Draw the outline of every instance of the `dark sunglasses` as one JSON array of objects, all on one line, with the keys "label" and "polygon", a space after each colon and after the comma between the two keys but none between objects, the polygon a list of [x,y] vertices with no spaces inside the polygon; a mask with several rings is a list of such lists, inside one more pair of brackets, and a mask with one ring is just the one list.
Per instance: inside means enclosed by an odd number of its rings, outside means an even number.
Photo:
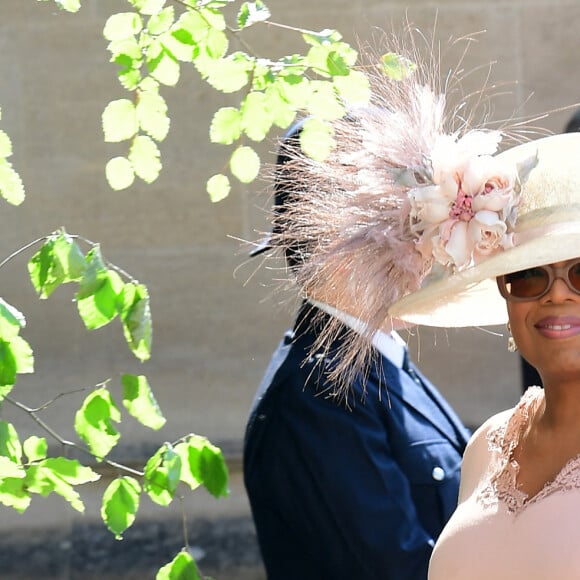
[{"label": "dark sunglasses", "polygon": [[548,293],[556,279],[561,278],[572,292],[580,295],[580,259],[561,267],[554,267],[550,265],[535,267],[497,277],[497,282],[500,293],[507,301],[518,302],[536,300]]}]

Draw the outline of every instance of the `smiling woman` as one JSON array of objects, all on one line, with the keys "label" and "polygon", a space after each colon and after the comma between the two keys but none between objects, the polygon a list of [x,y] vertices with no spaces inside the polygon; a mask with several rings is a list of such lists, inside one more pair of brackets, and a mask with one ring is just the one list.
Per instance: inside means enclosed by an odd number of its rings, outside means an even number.
[{"label": "smiling woman", "polygon": [[417,322],[445,326],[485,325],[506,316],[515,342],[523,357],[539,370],[545,390],[531,386],[516,407],[490,418],[473,436],[464,455],[459,506],[439,538],[430,561],[430,580],[481,580],[490,578],[570,580],[580,578],[580,554],[576,548],[580,530],[580,178],[576,163],[580,155],[580,134],[569,134],[550,137],[520,145],[497,156],[498,160],[515,163],[518,168],[534,159],[526,179],[512,182],[516,196],[504,235],[511,241],[491,256],[475,255],[470,246],[462,269],[455,268],[430,279],[422,288],[394,305],[390,314]]}]

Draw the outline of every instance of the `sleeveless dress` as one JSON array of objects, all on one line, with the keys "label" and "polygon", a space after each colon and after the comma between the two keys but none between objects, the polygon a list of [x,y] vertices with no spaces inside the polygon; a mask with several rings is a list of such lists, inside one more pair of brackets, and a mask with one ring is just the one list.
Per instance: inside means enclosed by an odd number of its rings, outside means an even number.
[{"label": "sleeveless dress", "polygon": [[580,580],[580,456],[571,459],[551,482],[547,483],[539,493],[530,498],[515,487],[519,465],[511,457],[529,420],[543,403],[543,390],[538,387],[530,387],[515,408],[492,417],[472,437],[465,454],[459,505],[437,542],[430,561],[429,580]]}]

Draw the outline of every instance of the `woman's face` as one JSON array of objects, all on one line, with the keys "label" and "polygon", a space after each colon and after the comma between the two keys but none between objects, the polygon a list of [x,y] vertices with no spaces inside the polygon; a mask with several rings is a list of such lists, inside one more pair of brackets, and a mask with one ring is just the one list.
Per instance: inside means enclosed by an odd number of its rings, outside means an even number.
[{"label": "woman's face", "polygon": [[[570,279],[577,277],[580,282],[580,263],[578,259],[554,263],[550,266],[564,269],[556,273],[551,286],[545,294],[536,299],[521,301],[506,301],[512,334],[522,356],[538,369],[544,380],[553,376],[562,377],[568,374],[577,378],[580,374],[580,294],[573,291],[562,277],[568,274],[567,267],[575,265],[570,272]],[[532,277],[539,274],[532,269],[525,272]]]}]

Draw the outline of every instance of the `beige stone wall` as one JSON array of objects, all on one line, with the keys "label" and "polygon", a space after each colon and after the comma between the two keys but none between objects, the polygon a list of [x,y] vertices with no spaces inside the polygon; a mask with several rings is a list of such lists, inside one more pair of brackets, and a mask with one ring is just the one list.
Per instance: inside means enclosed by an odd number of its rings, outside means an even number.
[{"label": "beige stone wall", "polygon": [[[106,160],[124,149],[103,143],[100,126],[101,109],[112,99],[124,97],[100,33],[107,15],[127,9],[123,0],[84,0],[82,9],[76,16],[57,11],[52,2],[39,4],[33,0],[3,0],[0,10],[0,84],[1,126],[14,140],[13,162],[24,180],[28,197],[21,208],[1,206],[0,257],[59,227],[101,243],[104,254],[150,287],[154,320],[154,351],[152,361],[140,366],[130,358],[118,327],[87,334],[75,314],[70,293],[60,290],[48,301],[37,301],[25,277],[27,252],[0,269],[1,295],[28,315],[26,337],[35,348],[37,373],[20,379],[15,396],[35,406],[59,393],[90,386],[125,371],[147,373],[169,422],[159,434],[145,431],[128,422],[122,427],[130,445],[125,453],[138,456],[140,447],[170,440],[193,430],[231,448],[239,448],[251,399],[272,351],[292,316],[292,299],[272,296],[272,271],[255,271],[256,264],[247,262],[238,238],[253,240],[265,226],[264,209],[269,207],[263,184],[237,188],[226,201],[213,206],[204,192],[204,181],[225,162],[225,150],[208,144],[209,120],[223,100],[186,69],[177,89],[164,90],[174,124],[162,150],[164,169],[160,179],[150,186],[138,185],[125,192],[113,193],[103,179]],[[360,0],[318,0],[314,2],[270,0],[269,5],[277,21],[311,29],[338,28],[349,42],[368,41],[379,31],[407,18],[425,31],[435,26],[439,40],[485,31],[474,40],[465,61],[465,70],[484,67],[466,80],[466,90],[479,86],[490,62],[498,61],[491,74],[501,95],[490,115],[501,120],[515,110],[524,117],[580,101],[577,61],[580,5],[576,0],[415,0],[411,2]],[[436,330],[418,329],[410,342],[419,345],[421,364],[469,424],[476,425],[491,414],[513,404],[519,395],[518,358],[507,353],[503,329]],[[293,34],[265,29],[251,43],[266,56],[302,49]],[[44,413],[45,419],[68,436],[79,398],[61,399]],[[238,472],[233,479],[233,496],[214,511],[248,513]],[[15,524],[48,523],[54,514],[48,508],[35,506],[34,519],[16,518],[0,506],[1,514]],[[537,122],[540,127],[560,132],[570,112],[559,112]],[[23,435],[35,427],[6,405],[2,417],[16,421]],[[214,501],[199,500],[211,512]]]}]

